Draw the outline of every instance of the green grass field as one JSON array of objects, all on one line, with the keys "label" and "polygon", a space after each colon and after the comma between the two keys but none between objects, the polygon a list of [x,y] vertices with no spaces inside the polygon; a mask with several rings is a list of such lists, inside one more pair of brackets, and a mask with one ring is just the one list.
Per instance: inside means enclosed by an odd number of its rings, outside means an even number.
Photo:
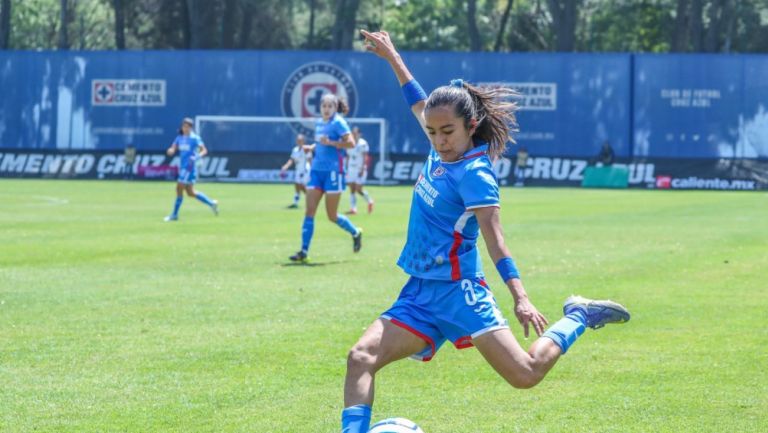
[{"label": "green grass field", "polygon": [[[222,202],[218,219],[201,203],[186,199],[178,223],[161,222],[173,204],[173,183],[155,183],[0,180],[0,432],[338,432],[346,352],[366,326],[394,301],[406,277],[395,264],[406,233],[410,188],[370,188],[378,203],[375,214],[352,217],[366,231],[362,253],[352,254],[350,237],[323,218],[318,218],[312,250],[313,266],[290,266],[286,258],[298,248],[302,211],[285,209],[292,195],[291,186],[203,184],[199,188]],[[428,433],[563,432],[766,432],[768,427],[768,197],[765,193],[624,191],[505,188],[502,217],[508,245],[515,256],[534,304],[552,321],[559,319],[562,301],[572,293],[621,301],[634,313],[630,323],[587,332],[540,385],[531,390],[514,390],[498,377],[474,349],[458,351],[446,345],[430,363],[400,361],[378,374],[374,420],[397,415],[415,420]],[[508,318],[513,319],[511,299],[483,251],[489,282]],[[522,339],[521,328],[515,323],[512,331]]]}]

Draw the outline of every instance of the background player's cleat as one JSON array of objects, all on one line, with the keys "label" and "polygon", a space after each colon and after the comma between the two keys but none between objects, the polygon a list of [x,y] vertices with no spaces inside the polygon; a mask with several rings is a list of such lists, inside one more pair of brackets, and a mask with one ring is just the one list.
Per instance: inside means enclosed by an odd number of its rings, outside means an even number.
[{"label": "background player's cleat", "polygon": [[630,321],[630,314],[626,308],[615,302],[608,300],[593,300],[574,295],[565,300],[562,312],[566,315],[577,310],[584,312],[587,318],[587,326],[594,329],[598,329],[610,323],[622,323]]},{"label": "background player's cleat", "polygon": [[288,206],[286,207],[289,209],[294,209],[299,207],[297,203],[294,203]]},{"label": "background player's cleat", "polygon": [[178,220],[178,216],[176,215],[169,215],[164,218],[164,221],[167,222],[177,221]]},{"label": "background player's cleat", "polygon": [[289,257],[290,260],[294,262],[299,262],[304,263],[308,261],[308,257],[306,253],[303,251],[298,251],[297,253]]},{"label": "background player's cleat", "polygon": [[211,208],[216,217],[217,216],[219,215],[219,211],[218,204],[219,204],[217,200],[213,200],[213,205],[212,203]]},{"label": "background player's cleat", "polygon": [[370,215],[373,211],[374,207],[374,202],[372,199],[368,204],[368,212]]},{"label": "background player's cleat", "polygon": [[358,232],[356,236],[353,236],[353,252],[355,252],[356,253],[360,251],[362,244],[362,233],[363,233],[362,229],[358,228]]},{"label": "background player's cleat", "polygon": [[345,213],[345,214],[350,215],[355,215],[357,214],[357,210],[354,208],[353,208],[346,212]]}]

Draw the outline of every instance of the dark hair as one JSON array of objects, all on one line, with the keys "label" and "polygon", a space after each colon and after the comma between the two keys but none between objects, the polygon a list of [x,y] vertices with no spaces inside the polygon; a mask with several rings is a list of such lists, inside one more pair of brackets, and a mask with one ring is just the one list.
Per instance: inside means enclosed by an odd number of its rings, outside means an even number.
[{"label": "dark hair", "polygon": [[439,87],[432,92],[427,100],[425,110],[446,105],[454,106],[457,117],[463,118],[465,127],[470,130],[473,118],[477,125],[472,137],[485,141],[489,144],[489,153],[492,159],[500,157],[505,151],[507,142],[516,143],[510,134],[518,131],[515,113],[519,107],[511,99],[519,96],[517,92],[507,87],[481,87],[475,86],[461,80],[454,80],[451,85]]},{"label": "dark hair", "polygon": [[346,115],[349,111],[349,107],[345,100],[332,93],[325,93],[322,97],[322,99],[333,99],[337,107],[337,113],[342,113],[340,114]]}]

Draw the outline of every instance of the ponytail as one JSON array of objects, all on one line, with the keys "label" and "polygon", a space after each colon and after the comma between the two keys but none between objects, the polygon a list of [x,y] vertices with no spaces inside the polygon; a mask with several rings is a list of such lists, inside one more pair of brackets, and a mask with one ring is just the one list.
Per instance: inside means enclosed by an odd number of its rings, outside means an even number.
[{"label": "ponytail", "polygon": [[515,113],[518,108],[517,104],[509,100],[519,95],[516,91],[503,87],[480,87],[472,85],[459,79],[460,80],[452,80],[451,85],[437,88],[430,95],[426,104],[425,110],[435,107],[447,105],[453,105],[457,116],[463,118],[465,127],[471,129],[474,120],[476,127],[472,137],[488,143],[490,159],[497,159],[503,154],[506,148],[507,142],[516,143],[510,134],[518,131]]}]

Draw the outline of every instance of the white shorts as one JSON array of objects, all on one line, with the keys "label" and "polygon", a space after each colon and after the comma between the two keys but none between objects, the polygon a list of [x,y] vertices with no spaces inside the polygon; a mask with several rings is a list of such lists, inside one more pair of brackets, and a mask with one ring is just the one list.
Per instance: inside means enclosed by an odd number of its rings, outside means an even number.
[{"label": "white shorts", "polygon": [[295,171],[294,176],[294,183],[296,184],[307,185],[310,175],[309,177],[309,172],[305,171],[301,172],[297,171]]},{"label": "white shorts", "polygon": [[367,171],[364,171],[361,177],[359,169],[349,170],[346,174],[345,179],[347,184],[353,183],[357,184],[364,185],[367,177]]}]

